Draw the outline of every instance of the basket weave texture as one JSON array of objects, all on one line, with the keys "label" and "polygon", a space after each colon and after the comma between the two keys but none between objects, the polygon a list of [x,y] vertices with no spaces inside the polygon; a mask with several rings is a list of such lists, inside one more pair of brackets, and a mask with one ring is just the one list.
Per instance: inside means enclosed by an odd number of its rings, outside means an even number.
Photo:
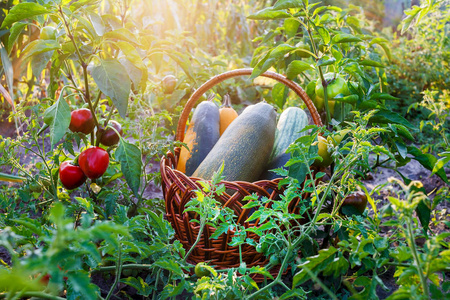
[{"label": "basket weave texture", "polygon": [[[168,152],[166,156],[162,158],[160,165],[162,181],[162,187],[165,200],[166,217],[173,227],[177,238],[188,251],[197,238],[200,227],[199,223],[191,222],[193,215],[184,211],[186,204],[196,196],[194,191],[202,188],[198,182],[203,178],[189,177],[176,169],[181,149],[176,147],[174,152]],[[242,199],[246,196],[253,194],[271,199],[277,199],[284,189],[277,186],[281,178],[273,180],[263,180],[251,183],[242,181],[222,181],[226,188],[226,192],[216,199],[224,206],[232,209],[237,217],[237,222],[247,228],[264,225],[258,221],[254,222],[246,222],[251,213],[250,209],[243,209]],[[210,239],[215,230],[212,226],[206,225],[199,242],[188,258],[190,263],[206,262],[218,269],[239,267],[240,261],[239,248],[229,246],[234,233],[230,231],[221,235],[216,239]],[[209,89],[228,78],[251,74],[253,69],[240,69],[220,74],[210,79],[194,92],[186,104],[179,121],[177,129],[176,140],[183,141],[185,129],[189,113],[199,98]],[[299,97],[304,101],[311,115],[313,122],[319,126],[323,126],[320,117],[311,100],[299,85],[279,74],[267,71],[262,76],[278,80],[296,92]],[[269,261],[251,245],[245,244],[241,246],[242,258],[248,267],[265,265]],[[289,213],[298,213],[297,205],[302,199],[295,199],[289,205]],[[258,241],[260,237],[250,232],[246,237]],[[262,278],[253,278],[259,282]],[[276,268],[271,271],[276,272]]]}]

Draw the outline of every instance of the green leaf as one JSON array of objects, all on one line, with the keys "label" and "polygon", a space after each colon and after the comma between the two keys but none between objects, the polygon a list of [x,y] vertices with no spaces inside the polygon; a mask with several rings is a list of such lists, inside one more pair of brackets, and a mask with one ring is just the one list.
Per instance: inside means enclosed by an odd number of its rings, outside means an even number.
[{"label": "green leaf", "polygon": [[7,52],[10,53],[13,46],[19,36],[23,30],[27,25],[27,23],[19,22],[17,22],[12,26],[10,30],[10,34],[8,39]]},{"label": "green leaf", "polygon": [[130,286],[136,289],[139,295],[141,295],[145,297],[149,296],[153,289],[140,277],[136,278],[132,277],[129,277],[125,279],[121,279],[121,282]]},{"label": "green leaf", "polygon": [[248,19],[257,20],[268,20],[279,19],[288,18],[292,17],[292,15],[286,12],[273,10],[273,7],[268,7],[255,13],[247,17]]},{"label": "green leaf", "polygon": [[257,63],[253,70],[252,74],[250,78],[253,79],[264,73],[266,71],[272,66],[279,60],[285,56],[288,53],[295,50],[297,48],[287,44],[281,44],[276,47],[267,54],[262,60]]},{"label": "green leaf", "polygon": [[432,174],[434,174],[438,172],[441,169],[447,164],[450,162],[450,152],[443,152],[445,153],[440,153],[439,156],[444,156],[438,160],[437,161],[434,166],[432,172]]},{"label": "green leaf", "polygon": [[289,91],[289,90],[284,84],[280,83],[276,83],[272,89],[271,94],[272,92],[272,98],[275,104],[281,109],[282,109],[286,101]]},{"label": "green leaf", "polygon": [[50,51],[58,49],[62,48],[61,47],[58,41],[54,40],[35,40],[28,44],[25,48],[23,52],[23,59],[25,60],[30,58],[31,56]]},{"label": "green leaf", "polygon": [[284,26],[287,37],[290,38],[294,37],[297,33],[300,23],[296,18],[290,18],[284,20]]},{"label": "green leaf", "polygon": [[131,88],[131,83],[126,70],[117,59],[107,59],[105,60],[101,60],[99,65],[95,66],[92,71],[92,76],[99,88],[106,96],[110,97],[113,103],[118,110],[121,117],[125,118],[127,111],[128,99]]},{"label": "green leaf", "polygon": [[140,83],[143,87],[144,89],[148,78],[148,70],[146,65],[145,65],[136,48],[127,42],[122,41],[118,41],[117,44],[128,60],[136,67],[140,70],[141,70],[143,75],[142,76]]},{"label": "green leaf", "polygon": [[[9,91],[13,91],[14,85],[13,86],[14,78],[14,71],[12,63],[10,59],[6,50],[0,42],[0,51],[1,61],[3,69],[6,79],[7,86]],[[11,92],[9,94],[10,98],[8,101],[8,96],[3,95],[6,100],[14,107],[14,94],[15,93]]]},{"label": "green leaf", "polygon": [[123,139],[121,140],[115,154],[116,158],[119,160],[121,167],[121,171],[125,177],[128,185],[133,192],[136,197],[139,198],[140,179],[141,175],[142,163],[142,157],[140,149],[136,145],[129,143]]},{"label": "green leaf", "polygon": [[125,28],[121,28],[108,32],[103,35],[104,38],[114,40],[120,40],[128,42],[135,44],[139,44],[139,42],[131,31]]},{"label": "green leaf", "polygon": [[44,112],[44,123],[50,127],[50,133],[51,147],[53,148],[56,143],[60,141],[65,134],[70,125],[71,117],[71,111],[69,106],[65,100],[63,96],[63,91],[61,91],[60,95],[58,100]]},{"label": "green leaf", "polygon": [[14,23],[21,20],[31,18],[40,15],[50,13],[46,8],[36,3],[30,2],[23,2],[13,6],[6,16],[2,24],[1,29],[8,27]]},{"label": "green leaf", "polygon": [[305,291],[301,288],[297,289],[293,289],[286,292],[280,296],[279,300],[294,299],[307,299],[307,295]]},{"label": "green leaf", "polygon": [[320,58],[316,65],[317,67],[321,66],[325,66],[333,64],[337,61],[336,60],[334,57],[323,56],[325,57]]},{"label": "green leaf", "polygon": [[325,45],[329,44],[331,39],[329,31],[325,28],[320,26],[317,26],[316,29],[323,41]]},{"label": "green leaf", "polygon": [[357,62],[361,65],[375,67],[383,68],[385,67],[382,63],[375,61],[367,59],[365,59]]},{"label": "green leaf", "polygon": [[313,68],[310,64],[300,60],[295,60],[297,61],[292,61],[289,65],[286,71],[286,75],[288,79],[292,79],[291,80],[295,78],[300,74],[305,71]]},{"label": "green leaf", "polygon": [[91,12],[89,13],[88,14],[89,18],[96,33],[100,37],[104,35],[105,31],[105,26],[102,19],[101,18],[98,14]]},{"label": "green leaf", "polygon": [[332,42],[335,44],[339,43],[356,42],[362,42],[362,39],[350,34],[337,34],[332,38]]},{"label": "green leaf", "polygon": [[418,6],[413,6],[412,8],[404,11],[404,12],[407,16],[402,21],[402,28],[401,33],[402,35],[410,28],[414,25],[413,21],[417,15],[421,12],[422,8]]},{"label": "green leaf", "polygon": [[303,1],[301,0],[280,0],[276,2],[276,3],[273,7],[274,10],[279,10],[293,8],[303,8],[304,6]]},{"label": "green leaf", "polygon": [[39,77],[43,70],[47,65],[51,58],[54,52],[54,50],[46,52],[45,52],[34,55],[31,60],[31,66],[33,75],[37,78]]},{"label": "green leaf", "polygon": [[179,264],[175,261],[171,260],[166,257],[164,257],[155,262],[154,265],[169,271],[174,273],[174,274],[179,276],[183,275],[183,272]]},{"label": "green leaf", "polygon": [[99,287],[94,284],[90,282],[90,274],[87,272],[82,270],[78,270],[74,272],[67,273],[68,282],[72,289],[82,295],[83,295],[83,299],[89,300],[91,299],[93,300],[98,299],[99,291]]},{"label": "green leaf", "polygon": [[398,98],[386,93],[373,93],[372,95],[371,93],[370,99],[374,99],[391,100],[399,100],[399,98]]},{"label": "green leaf", "polygon": [[[325,269],[328,265],[334,261],[334,257],[337,249],[331,246],[329,249],[324,249],[320,250],[318,255],[307,258],[307,261],[299,265],[298,264],[298,268],[308,268],[312,272],[316,274]],[[303,269],[294,275],[293,281],[292,288],[294,288],[298,285],[303,283],[311,279],[308,275],[307,271]]]},{"label": "green leaf", "polygon": [[[409,154],[413,155],[415,160],[417,160],[422,166],[431,171],[433,171],[434,168],[437,162],[437,158],[431,154],[425,153],[424,153],[419,149],[416,147],[412,146],[408,146],[407,149]],[[447,183],[449,182],[446,174],[444,168],[440,168],[436,173],[443,181]]]},{"label": "green leaf", "polygon": [[390,110],[383,109],[378,111],[370,118],[370,122],[373,123],[387,124],[392,123],[400,124],[405,126],[410,129],[414,128],[414,126],[402,116]]}]

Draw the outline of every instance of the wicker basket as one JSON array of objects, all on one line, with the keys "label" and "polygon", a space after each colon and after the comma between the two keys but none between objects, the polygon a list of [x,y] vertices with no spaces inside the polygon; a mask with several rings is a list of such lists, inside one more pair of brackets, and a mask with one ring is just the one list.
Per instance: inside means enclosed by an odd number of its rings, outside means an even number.
[{"label": "wicker basket", "polygon": [[[177,238],[188,251],[194,243],[200,230],[198,222],[190,222],[192,215],[184,212],[185,206],[195,195],[194,191],[202,187],[196,182],[202,178],[189,177],[176,169],[181,148],[176,148],[174,153],[168,152],[166,156],[162,158],[160,165],[167,218],[175,230]],[[189,256],[188,261],[194,264],[205,261],[219,269],[239,267],[240,263],[239,248],[228,246],[235,232],[223,233],[218,239],[210,239],[215,229],[207,225],[204,230],[199,242]],[[284,191],[278,188],[280,178],[271,181],[263,180],[251,183],[240,181],[231,182],[223,181],[228,191],[219,198],[224,207],[232,208],[237,217],[237,222],[248,228],[262,226],[259,221],[252,223],[246,222],[251,212],[247,209],[243,209],[241,200],[246,196],[255,193],[261,196],[265,196],[273,200]],[[199,89],[194,92],[186,104],[179,120],[176,136],[176,140],[183,141],[186,124],[191,110],[200,97],[213,86],[229,78],[245,75],[251,75],[253,69],[238,69],[215,76],[203,84]],[[303,100],[310,112],[313,121],[316,125],[323,126],[320,117],[312,101],[299,85],[279,74],[267,71],[262,76],[274,79],[284,84],[296,92],[299,97]],[[245,244],[242,248],[242,258],[248,267],[267,264],[268,260],[252,246]],[[290,213],[298,213],[297,205],[301,198],[291,202],[289,207]],[[248,237],[258,241],[256,235],[249,234]],[[259,282],[263,278],[254,278]]]}]

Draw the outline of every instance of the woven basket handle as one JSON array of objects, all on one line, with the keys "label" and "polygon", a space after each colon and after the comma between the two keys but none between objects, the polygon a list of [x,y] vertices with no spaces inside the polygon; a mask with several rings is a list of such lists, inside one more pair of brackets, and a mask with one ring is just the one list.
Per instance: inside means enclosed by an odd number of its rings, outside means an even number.
[{"label": "woven basket handle", "polygon": [[[200,97],[211,88],[227,79],[244,75],[251,75],[253,70],[252,68],[244,68],[230,71],[214,76],[198,88],[191,96],[187,102],[183,110],[178,123],[176,135],[176,140],[183,141],[187,121],[191,110]],[[267,71],[260,76],[274,79],[282,83],[294,91],[303,101],[306,105],[312,117],[313,121],[318,127],[323,125],[317,110],[312,101],[300,85],[288,79],[284,76],[274,72]]]}]

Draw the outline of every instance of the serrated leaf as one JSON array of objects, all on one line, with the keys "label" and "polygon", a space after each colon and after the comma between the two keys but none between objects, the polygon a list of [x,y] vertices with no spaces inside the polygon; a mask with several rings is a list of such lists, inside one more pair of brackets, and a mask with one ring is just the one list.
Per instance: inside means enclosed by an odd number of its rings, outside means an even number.
[{"label": "serrated leaf", "polygon": [[94,300],[98,298],[99,292],[99,287],[94,284],[90,282],[90,277],[88,272],[84,271],[77,270],[76,272],[67,273],[68,282],[73,290],[83,295],[83,299],[90,300],[90,299]]},{"label": "serrated leaf", "polygon": [[119,281],[130,286],[136,289],[139,295],[141,295],[145,297],[149,296],[153,289],[140,277],[136,278],[132,277],[127,277],[129,278],[122,279]]},{"label": "serrated leaf", "polygon": [[1,29],[8,27],[14,23],[22,20],[31,18],[40,15],[50,13],[46,8],[36,3],[30,2],[22,2],[12,7],[6,16],[2,24]]},{"label": "serrated leaf", "polygon": [[268,20],[279,19],[288,18],[292,17],[292,15],[288,13],[283,11],[273,10],[273,7],[268,7],[248,16],[247,18],[249,19],[256,20]]},{"label": "serrated leaf", "polygon": [[[337,249],[331,246],[329,249],[324,249],[319,251],[319,254],[311,257],[308,257],[306,262],[302,263],[303,264],[298,265],[298,268],[307,268],[313,273],[317,274],[323,270],[334,260],[334,256],[337,251]],[[307,272],[303,269],[294,275],[293,281],[292,288],[294,288],[298,285],[303,283],[310,279]]]},{"label": "serrated leaf", "polygon": [[65,100],[63,96],[63,92],[61,92],[58,100],[44,112],[44,123],[48,125],[50,129],[50,133],[51,147],[53,148],[55,144],[61,140],[69,127],[71,119],[71,111],[69,106]]},{"label": "serrated leaf", "polygon": [[127,111],[129,94],[131,89],[131,83],[126,70],[117,59],[107,59],[105,60],[101,60],[99,65],[95,66],[92,71],[92,76],[99,88],[106,96],[110,97],[113,103],[118,110],[121,117],[125,118]]},{"label": "serrated leaf", "polygon": [[182,268],[181,270],[180,264],[172,260],[166,258],[162,258],[160,259],[154,263],[154,265],[169,271],[174,273],[176,275],[181,276],[183,273]]},{"label": "serrated leaf", "polygon": [[121,171],[125,177],[127,183],[130,188],[133,192],[136,197],[139,198],[139,193],[140,183],[142,164],[142,157],[140,149],[136,145],[129,143],[123,139],[121,140],[115,154],[117,160],[119,160],[121,168]]}]

